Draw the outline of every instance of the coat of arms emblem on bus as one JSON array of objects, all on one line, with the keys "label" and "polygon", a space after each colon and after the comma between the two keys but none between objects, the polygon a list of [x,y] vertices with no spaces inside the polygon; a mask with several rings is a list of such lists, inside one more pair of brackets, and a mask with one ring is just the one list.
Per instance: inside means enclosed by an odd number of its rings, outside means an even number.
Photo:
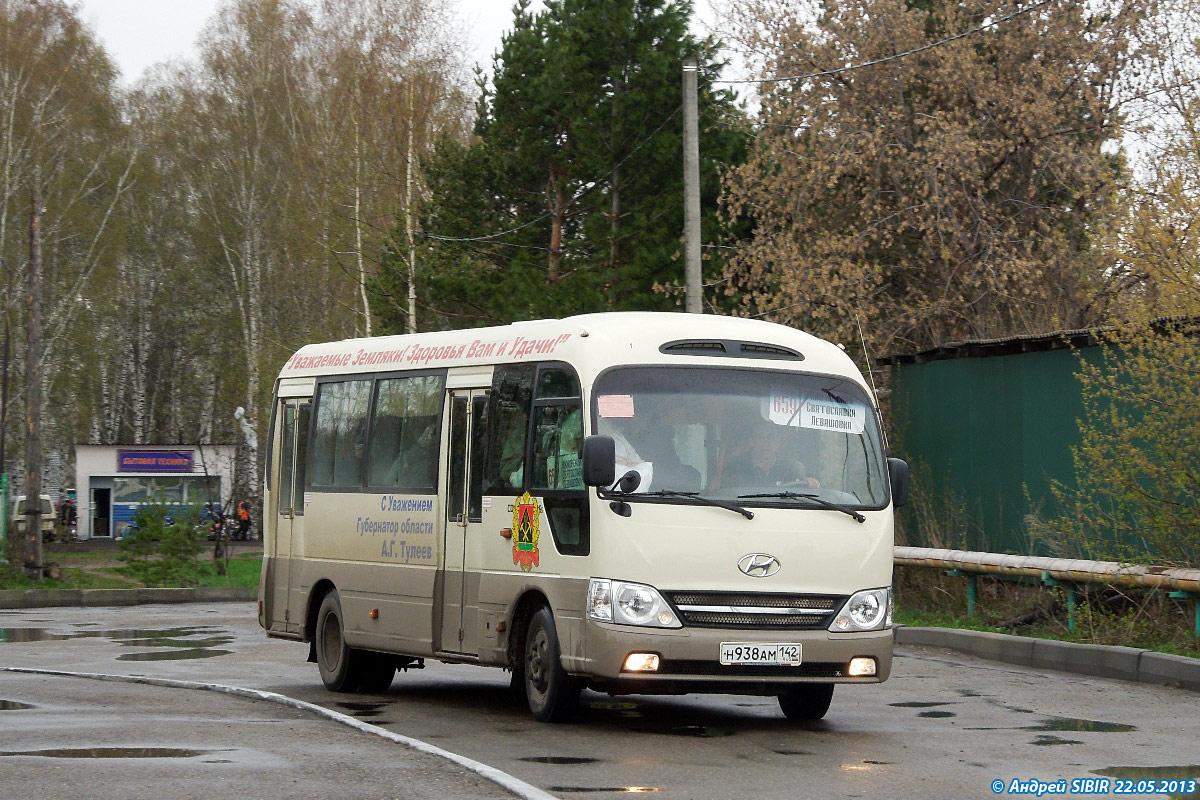
[{"label": "coat of arms emblem on bus", "polygon": [[514,563],[520,566],[523,571],[531,571],[533,567],[539,566],[539,551],[538,547],[539,531],[539,510],[536,502],[526,491],[518,500],[514,507],[513,524],[513,555]]}]

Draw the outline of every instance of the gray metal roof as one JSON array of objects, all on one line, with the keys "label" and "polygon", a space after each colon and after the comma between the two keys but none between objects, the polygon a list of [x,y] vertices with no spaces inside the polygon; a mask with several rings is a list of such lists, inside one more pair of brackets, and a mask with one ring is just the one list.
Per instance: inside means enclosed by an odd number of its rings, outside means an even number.
[{"label": "gray metal roof", "polygon": [[[1041,334],[1030,334],[999,338],[971,340],[950,343],[917,353],[886,355],[875,360],[877,365],[909,364],[960,358],[1000,356],[1028,352],[1039,352],[1067,348],[1077,348],[1099,345],[1105,332],[1116,330],[1116,326],[1110,325],[1089,328],[1057,331]],[[1190,316],[1165,316],[1151,320],[1149,324],[1158,331],[1188,327],[1200,327],[1200,317]]]}]

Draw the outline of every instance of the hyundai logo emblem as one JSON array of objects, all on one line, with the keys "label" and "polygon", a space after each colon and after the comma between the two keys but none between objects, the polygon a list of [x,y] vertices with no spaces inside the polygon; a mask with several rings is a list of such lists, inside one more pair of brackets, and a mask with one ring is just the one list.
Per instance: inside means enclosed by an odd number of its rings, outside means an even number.
[{"label": "hyundai logo emblem", "polygon": [[753,553],[742,557],[738,563],[738,569],[748,576],[764,578],[772,576],[778,572],[781,566],[779,561],[772,555],[761,553]]}]

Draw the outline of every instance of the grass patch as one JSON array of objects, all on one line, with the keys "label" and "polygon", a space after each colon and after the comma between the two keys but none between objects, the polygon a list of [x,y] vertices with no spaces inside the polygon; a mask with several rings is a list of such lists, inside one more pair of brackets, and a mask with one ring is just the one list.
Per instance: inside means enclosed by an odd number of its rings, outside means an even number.
[{"label": "grass patch", "polygon": [[46,590],[69,589],[122,589],[135,588],[139,586],[122,577],[103,572],[93,571],[79,568],[63,567],[61,580],[46,579],[39,581],[26,577],[21,566],[10,564],[0,568],[0,590],[20,590],[39,589]]},{"label": "grass patch", "polygon": [[[119,589],[141,588],[147,586],[129,566],[116,564],[112,553],[96,553],[74,554],[57,553],[44,559],[47,564],[54,562],[62,566],[62,578],[58,580],[47,579],[39,581],[26,577],[20,564],[0,565],[0,590]],[[257,588],[260,576],[262,557],[254,552],[233,557],[229,560],[226,576],[217,575],[211,562],[203,561],[199,563],[195,574],[196,585],[204,587],[234,587]]]},{"label": "grass patch", "polygon": [[257,588],[260,580],[262,557],[256,554],[246,554],[232,557],[228,562],[226,575],[220,576],[207,563],[208,573],[202,575],[198,585],[206,587],[234,587]]}]

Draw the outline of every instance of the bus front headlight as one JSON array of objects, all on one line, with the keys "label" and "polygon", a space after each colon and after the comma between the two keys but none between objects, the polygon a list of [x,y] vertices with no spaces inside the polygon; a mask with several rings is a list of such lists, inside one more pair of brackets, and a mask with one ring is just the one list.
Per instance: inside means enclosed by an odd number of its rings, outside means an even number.
[{"label": "bus front headlight", "polygon": [[884,629],[890,625],[891,607],[891,588],[860,591],[852,595],[827,629],[832,632],[846,632],[869,631]]},{"label": "bus front headlight", "polygon": [[678,628],[682,626],[675,613],[656,589],[647,585],[606,579],[592,578],[589,582],[586,608],[588,619],[599,621],[640,626],[667,628]]}]

